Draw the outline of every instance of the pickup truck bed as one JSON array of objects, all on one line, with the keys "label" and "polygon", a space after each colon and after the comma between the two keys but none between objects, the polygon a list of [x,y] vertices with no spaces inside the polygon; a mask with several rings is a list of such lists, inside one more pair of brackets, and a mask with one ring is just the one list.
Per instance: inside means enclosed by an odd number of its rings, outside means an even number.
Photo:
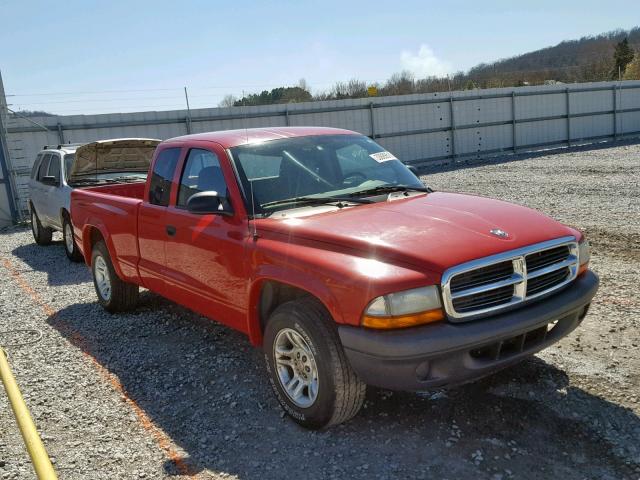
[{"label": "pickup truck bed", "polygon": [[[137,268],[139,259],[137,238],[138,230],[137,226],[138,210],[141,204],[145,189],[145,182],[138,183],[110,184],[88,188],[72,193],[72,197],[79,196],[72,211],[73,225],[90,225],[100,232],[110,250],[119,253],[113,259],[113,265],[118,275],[124,280],[129,282],[142,283]],[[93,237],[86,235],[76,229],[76,238],[81,239],[79,244],[82,251],[90,251],[90,243]]]}]

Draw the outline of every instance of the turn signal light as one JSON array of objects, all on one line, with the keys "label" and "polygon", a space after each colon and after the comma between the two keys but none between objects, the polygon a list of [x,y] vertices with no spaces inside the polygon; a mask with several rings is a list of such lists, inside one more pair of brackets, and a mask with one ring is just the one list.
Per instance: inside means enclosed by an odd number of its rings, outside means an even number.
[{"label": "turn signal light", "polygon": [[427,311],[413,314],[397,316],[381,316],[363,315],[362,322],[362,326],[377,329],[392,329],[403,328],[426,324],[443,320],[445,315],[441,309],[435,309]]},{"label": "turn signal light", "polygon": [[583,238],[583,240],[579,243],[578,256],[579,260],[579,264],[578,275],[580,275],[586,271],[587,271],[590,258],[590,248],[589,244],[587,240]]}]

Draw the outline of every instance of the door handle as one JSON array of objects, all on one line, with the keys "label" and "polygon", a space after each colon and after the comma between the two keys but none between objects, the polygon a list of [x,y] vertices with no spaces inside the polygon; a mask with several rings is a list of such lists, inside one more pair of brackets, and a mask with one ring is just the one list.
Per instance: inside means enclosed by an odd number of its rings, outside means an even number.
[{"label": "door handle", "polygon": [[171,225],[167,225],[166,228],[166,233],[170,236],[175,236],[176,232],[176,227]]}]

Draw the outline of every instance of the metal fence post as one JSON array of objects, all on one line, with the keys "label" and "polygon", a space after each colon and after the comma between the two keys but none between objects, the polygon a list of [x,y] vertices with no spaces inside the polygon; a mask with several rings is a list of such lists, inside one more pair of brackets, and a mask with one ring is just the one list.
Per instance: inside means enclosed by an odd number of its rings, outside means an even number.
[{"label": "metal fence post", "polygon": [[16,200],[18,197],[14,178],[10,166],[9,148],[6,135],[7,132],[4,125],[4,115],[8,115],[8,109],[1,72],[0,73],[0,169],[3,178],[0,181],[0,185],[4,184],[9,208],[9,212],[13,221],[17,222],[19,219]]},{"label": "metal fence post", "polygon": [[[14,222],[18,222],[19,218],[16,206],[14,185],[11,177],[12,173],[9,167],[9,153],[7,140],[3,120],[3,111],[0,109],[0,169],[2,173],[2,179],[0,179],[0,185],[5,185],[5,192],[7,197],[10,214]],[[3,97],[0,101],[4,101]],[[1,103],[0,107],[4,105]]]},{"label": "metal fence post", "polygon": [[516,95],[515,91],[512,91],[511,103],[512,117],[512,128],[513,152],[516,153],[517,151],[517,146],[516,123]]},{"label": "metal fence post", "polygon": [[62,126],[60,122],[57,123],[57,127],[59,142],[60,144],[64,144],[65,142],[63,130]]},{"label": "metal fence post", "polygon": [[456,153],[455,142],[455,130],[456,128],[454,112],[454,97],[450,94],[449,100],[450,110],[450,116],[451,130],[450,128],[451,136],[451,154],[452,160],[455,160]]},{"label": "metal fence post", "polygon": [[613,99],[613,134],[614,140],[617,140],[617,135],[618,137],[617,130],[617,90],[616,85],[615,83],[612,87]]},{"label": "metal fence post", "polygon": [[375,139],[376,135],[375,130],[375,123],[374,106],[373,102],[370,102],[369,106],[370,110],[370,119],[371,139]]},{"label": "metal fence post", "polygon": [[285,122],[286,126],[290,126],[290,122],[289,111],[288,104],[285,108]]},{"label": "metal fence post", "polygon": [[567,146],[570,147],[571,145],[571,126],[570,97],[570,92],[569,88],[566,88],[565,93],[566,91],[566,100],[567,122]]}]

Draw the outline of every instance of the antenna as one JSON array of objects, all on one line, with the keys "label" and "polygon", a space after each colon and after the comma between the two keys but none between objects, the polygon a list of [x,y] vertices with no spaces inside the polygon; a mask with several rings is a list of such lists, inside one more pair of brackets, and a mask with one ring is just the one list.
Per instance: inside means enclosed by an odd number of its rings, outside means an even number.
[{"label": "antenna", "polygon": [[256,221],[255,212],[254,190],[253,189],[253,180],[249,180],[250,187],[251,201],[252,209],[253,239],[255,241],[257,241],[258,237],[257,230],[255,222]]},{"label": "antenna", "polygon": [[[256,220],[255,205],[253,184],[253,180],[247,178],[249,182],[250,194],[251,200],[252,216],[252,220],[251,224],[253,228],[252,235],[255,242],[258,238],[256,223],[255,225]],[[245,132],[245,136],[246,144],[248,145],[247,111],[246,110],[246,99],[245,92],[246,91],[242,90],[242,101],[243,121]],[[251,225],[250,228],[251,231]]]}]

